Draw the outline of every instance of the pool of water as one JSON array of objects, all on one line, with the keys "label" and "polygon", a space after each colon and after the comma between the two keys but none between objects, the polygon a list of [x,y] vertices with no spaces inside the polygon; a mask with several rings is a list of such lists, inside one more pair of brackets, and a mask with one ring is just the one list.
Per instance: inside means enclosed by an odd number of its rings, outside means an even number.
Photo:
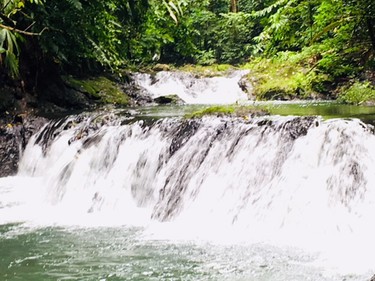
[{"label": "pool of water", "polygon": [[67,280],[96,280],[100,281],[119,280],[245,280],[265,281],[270,280],[283,280],[294,281],[309,280],[313,281],[322,280],[332,281],[351,280],[366,280],[364,276],[333,273],[315,262],[318,257],[295,249],[282,249],[261,244],[249,245],[222,245],[199,241],[179,241],[155,240],[144,229],[123,227],[107,228],[48,227],[32,228],[22,225],[7,224],[0,227],[0,280],[26,280],[30,281]]},{"label": "pool of water", "polygon": [[[326,119],[339,118],[357,118],[362,120],[364,123],[375,124],[375,106],[357,106],[328,101],[306,101],[284,102],[274,102],[249,102],[243,105],[252,107],[255,109],[260,109],[267,110],[270,114],[275,115],[288,116],[286,115],[306,116],[308,115],[321,116]],[[181,106],[168,105],[164,106],[151,106],[134,109],[137,113],[138,118],[150,118],[173,117],[184,116],[209,107],[209,105],[185,105]]]}]

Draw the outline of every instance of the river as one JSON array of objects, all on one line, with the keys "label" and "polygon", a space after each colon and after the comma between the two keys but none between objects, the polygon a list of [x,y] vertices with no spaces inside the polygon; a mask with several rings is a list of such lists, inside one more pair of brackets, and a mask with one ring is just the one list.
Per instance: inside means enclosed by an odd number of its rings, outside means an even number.
[{"label": "river", "polygon": [[137,109],[136,119],[121,111],[100,111],[75,115],[52,121],[31,138],[21,158],[17,175],[0,179],[0,280],[257,280],[261,281],[284,280],[369,280],[375,270],[372,258],[374,251],[375,175],[375,140],[372,108],[355,108],[327,103],[275,103],[271,104],[253,103],[257,107],[268,107],[273,115],[252,118],[232,117],[205,117],[197,119],[186,119],[181,116],[196,106]]}]

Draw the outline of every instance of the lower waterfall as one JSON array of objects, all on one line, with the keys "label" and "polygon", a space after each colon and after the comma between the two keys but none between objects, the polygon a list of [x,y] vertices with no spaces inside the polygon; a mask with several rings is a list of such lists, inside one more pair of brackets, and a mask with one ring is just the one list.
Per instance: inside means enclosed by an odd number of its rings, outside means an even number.
[{"label": "lower waterfall", "polygon": [[373,217],[375,213],[375,141],[374,128],[355,119],[351,120],[338,119],[324,120],[318,117],[291,117],[269,116],[250,119],[222,117],[206,117],[199,119],[168,118],[153,122],[126,122],[110,115],[81,114],[49,123],[30,140],[22,156],[17,176],[0,179],[0,224],[26,222],[38,225],[118,226],[125,225],[146,227],[154,239],[200,239],[224,243],[266,243],[296,247],[316,251],[331,249],[335,256],[329,256],[347,270],[348,263],[355,268],[351,260],[361,257],[362,262],[359,270],[368,270],[371,266],[375,232]]}]

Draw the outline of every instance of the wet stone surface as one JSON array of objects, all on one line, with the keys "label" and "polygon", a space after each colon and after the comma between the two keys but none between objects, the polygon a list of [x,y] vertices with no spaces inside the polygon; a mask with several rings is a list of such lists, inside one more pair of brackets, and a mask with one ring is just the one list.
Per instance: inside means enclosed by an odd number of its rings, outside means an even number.
[{"label": "wet stone surface", "polygon": [[10,124],[5,124],[0,127],[0,177],[3,177],[13,175],[18,172],[18,163],[22,152],[31,136],[39,130],[47,121],[46,119],[39,117],[30,118],[21,120],[18,121],[22,121],[22,123]]}]

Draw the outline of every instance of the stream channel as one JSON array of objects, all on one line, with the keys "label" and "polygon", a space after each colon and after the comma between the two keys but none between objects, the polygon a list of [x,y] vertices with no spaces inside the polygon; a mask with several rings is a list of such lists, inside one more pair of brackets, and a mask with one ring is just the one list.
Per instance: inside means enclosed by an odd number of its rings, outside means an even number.
[{"label": "stream channel", "polygon": [[51,121],[30,139],[21,157],[18,174],[0,179],[0,280],[8,281],[91,280],[104,281],[137,280],[302,281],[368,281],[374,273],[375,231],[375,162],[374,107],[355,107],[329,102],[280,102],[266,103],[245,101],[255,107],[269,110],[272,115],[249,118],[218,116],[186,119],[183,115],[207,107],[206,101],[196,105],[147,107],[132,109],[108,110],[77,114]]}]

